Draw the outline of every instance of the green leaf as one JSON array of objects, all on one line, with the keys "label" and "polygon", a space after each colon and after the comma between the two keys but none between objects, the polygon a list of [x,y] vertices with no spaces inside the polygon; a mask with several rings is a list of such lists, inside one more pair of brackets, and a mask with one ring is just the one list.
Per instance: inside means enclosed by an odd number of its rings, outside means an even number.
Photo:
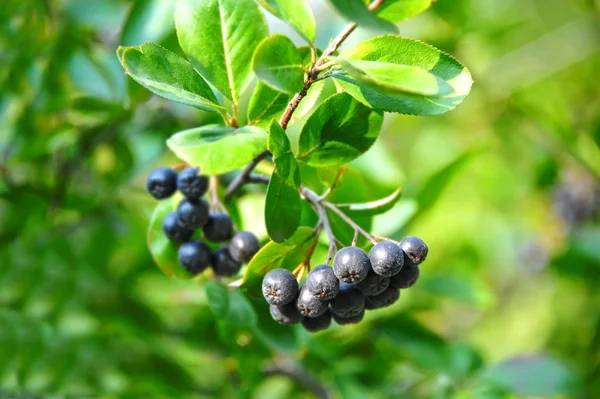
[{"label": "green leaf", "polygon": [[416,16],[428,9],[433,1],[431,0],[386,0],[374,13],[380,18],[384,19],[393,23],[397,23]]},{"label": "green leaf", "polygon": [[175,11],[175,22],[180,45],[196,69],[225,96],[237,104],[243,92],[252,80],[251,62],[253,53],[260,42],[267,36],[268,30],[264,16],[253,0],[178,0]]},{"label": "green leaf", "polygon": [[264,127],[268,127],[272,119],[279,120],[286,108],[291,96],[285,93],[273,89],[262,82],[258,81],[253,94],[249,102],[248,115],[249,124]]},{"label": "green leaf", "polygon": [[278,17],[293,27],[296,32],[306,40],[311,43],[314,42],[316,35],[316,24],[313,13],[308,0],[257,0],[262,6],[272,14]]},{"label": "green leaf", "polygon": [[301,132],[299,140],[299,148],[297,159],[315,167],[332,166],[340,166],[356,158],[369,149],[377,138],[382,125],[383,118],[381,114],[353,100],[351,96],[345,93],[339,93],[326,100],[308,119]]},{"label": "green leaf", "polygon": [[180,198],[177,196],[173,196],[167,199],[162,200],[158,203],[153,212],[150,220],[147,232],[147,242],[150,252],[155,263],[169,278],[184,279],[189,279],[194,277],[184,269],[178,262],[178,244],[168,239],[163,232],[162,225],[164,219],[168,214],[176,209]]},{"label": "green leaf", "polygon": [[339,58],[351,61],[375,61],[407,66],[417,67],[429,72],[447,83],[452,89],[451,93],[430,97],[416,94],[380,92],[349,74],[338,70],[334,74],[335,83],[359,101],[373,108],[384,111],[418,115],[432,115],[445,113],[460,104],[470,91],[472,84],[472,79],[468,70],[452,57],[429,45],[413,39],[409,39],[396,36],[385,35],[360,43],[355,47],[342,53]]},{"label": "green leaf", "polygon": [[229,309],[227,315],[227,321],[238,326],[251,326],[256,324],[257,320],[257,316],[255,311],[248,299],[243,293],[238,290],[235,290],[229,293]]},{"label": "green leaf", "polygon": [[218,105],[216,97],[208,85],[189,63],[174,53],[154,43],[148,43],[135,47],[119,47],[117,53],[121,62],[127,73],[136,81],[157,95],[207,111],[225,111],[223,107]]},{"label": "green leaf", "polygon": [[190,129],[177,133],[167,140],[167,146],[181,159],[192,165],[196,165],[202,168],[203,174],[214,175],[226,173],[242,167],[263,151],[267,143],[267,132],[257,127],[248,126],[237,129],[220,125],[208,125],[198,128]]},{"label": "green leaf", "polygon": [[205,290],[209,301],[209,305],[216,319],[224,319],[226,316],[230,308],[229,293],[228,289],[224,285],[214,281],[208,281],[205,285]]},{"label": "green leaf", "polygon": [[304,73],[303,61],[300,53],[292,41],[286,36],[279,34],[275,34],[270,36],[259,44],[252,60],[252,68],[259,79],[268,85],[277,90],[292,94],[301,90],[303,85]]},{"label": "green leaf", "polygon": [[360,0],[329,0],[332,4],[341,15],[361,26],[384,33],[397,33],[398,31],[395,25],[387,21],[376,16],[373,12],[369,11],[366,5]]},{"label": "green leaf", "polygon": [[285,268],[289,270],[293,270],[300,263],[302,259],[296,262],[296,257],[302,257],[308,251],[316,236],[314,229],[303,226],[297,229],[294,235],[281,243],[271,241],[261,248],[261,250],[256,254],[247,267],[243,277],[241,287],[247,290],[252,296],[260,296],[262,282],[264,275],[271,270],[278,268]]},{"label": "green leaf", "polygon": [[442,79],[427,71],[419,67],[382,62],[356,60],[350,61],[335,57],[329,58],[340,65],[342,69],[359,82],[379,92],[391,94],[403,94],[401,93],[421,95],[428,97],[434,97],[446,95],[453,92],[452,87]]},{"label": "green leaf", "polygon": [[289,140],[278,122],[273,121],[269,130],[268,149],[273,153],[275,167],[267,189],[265,207],[265,220],[267,231],[272,240],[279,243],[292,236],[299,226],[302,212],[302,201],[298,190],[301,183],[300,170],[292,152]]},{"label": "green leaf", "polygon": [[160,0],[135,0],[135,1],[129,12],[127,19],[122,30],[120,42],[123,45],[134,45],[141,42],[161,42],[174,31],[173,22],[173,15],[175,2]]},{"label": "green leaf", "polygon": [[391,194],[381,199],[365,203],[351,204],[336,204],[345,214],[352,217],[365,216],[371,216],[384,213],[392,209],[401,196],[401,189],[399,188]]}]

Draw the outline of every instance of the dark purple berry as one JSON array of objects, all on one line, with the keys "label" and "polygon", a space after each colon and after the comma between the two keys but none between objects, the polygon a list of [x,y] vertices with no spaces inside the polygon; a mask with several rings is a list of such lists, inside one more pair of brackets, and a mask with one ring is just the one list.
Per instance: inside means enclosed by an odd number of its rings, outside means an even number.
[{"label": "dark purple berry", "polygon": [[291,303],[295,301],[298,295],[299,290],[298,283],[294,275],[289,271],[285,269],[275,269],[267,273],[263,279],[262,290],[263,295],[268,303],[279,306]]},{"label": "dark purple berry", "polygon": [[230,255],[227,247],[221,247],[214,253],[213,258],[213,269],[216,275],[221,276],[232,276],[238,273],[241,268],[241,264],[233,259]]},{"label": "dark purple berry", "polygon": [[180,264],[189,272],[193,274],[197,274],[200,273],[210,265],[212,255],[209,247],[201,241],[196,240],[194,241],[186,242],[179,247],[178,256]]},{"label": "dark purple berry", "polygon": [[331,309],[332,313],[342,317],[352,317],[357,315],[365,308],[365,296],[355,285],[346,283],[341,283],[339,292],[331,301]]},{"label": "dark purple berry", "polygon": [[327,308],[324,313],[319,316],[315,317],[304,317],[301,322],[303,326],[307,331],[311,332],[315,332],[327,329],[331,324],[331,320],[332,316],[330,311]]},{"label": "dark purple berry", "polygon": [[320,316],[325,313],[328,309],[329,305],[329,301],[320,300],[312,295],[304,285],[300,290],[296,304],[298,310],[303,316],[307,317],[312,318]]},{"label": "dark purple berry", "polygon": [[270,304],[270,313],[272,317],[277,323],[289,325],[298,323],[304,318],[297,310],[295,302],[290,303],[285,305],[278,306]]},{"label": "dark purple berry", "polygon": [[404,254],[397,244],[387,241],[383,241],[376,244],[371,250],[369,254],[369,258],[371,265],[373,271],[379,275],[385,277],[390,277],[398,273],[402,268],[404,261]]},{"label": "dark purple berry", "polygon": [[336,276],[340,281],[348,283],[357,283],[363,280],[367,275],[370,268],[369,258],[362,249],[355,247],[345,247],[338,251],[335,255],[333,262],[333,270]]},{"label": "dark purple berry", "polygon": [[206,192],[208,187],[208,176],[199,175],[200,169],[198,168],[189,167],[182,170],[179,174],[177,180],[177,189],[188,199],[194,202],[199,201]]},{"label": "dark purple berry", "polygon": [[177,173],[172,169],[165,167],[158,167],[150,172],[146,181],[146,187],[148,192],[156,199],[162,199],[170,197],[176,191],[177,181]]},{"label": "dark purple berry", "polygon": [[368,295],[375,295],[379,294],[385,290],[389,286],[390,282],[390,277],[383,277],[379,274],[375,273],[373,269],[370,269],[368,274],[366,278],[360,282],[355,285],[363,294]]},{"label": "dark purple berry", "polygon": [[193,232],[183,226],[179,223],[178,218],[176,212],[171,212],[164,218],[162,227],[164,233],[167,238],[173,241],[182,242],[188,241],[190,239]]},{"label": "dark purple berry", "polygon": [[397,289],[405,289],[410,287],[414,285],[419,278],[420,274],[419,266],[414,266],[410,265],[408,266],[404,266],[398,274],[390,278],[390,286]]},{"label": "dark purple berry", "polygon": [[339,316],[334,313],[332,313],[333,318],[335,322],[339,325],[356,324],[363,320],[365,313],[363,309],[358,315],[349,317],[343,317]]},{"label": "dark purple berry", "polygon": [[216,212],[209,215],[209,219],[203,228],[204,235],[207,240],[214,242],[223,242],[227,241],[231,239],[233,235],[233,223],[231,218],[227,214],[220,212]]},{"label": "dark purple berry", "polygon": [[327,265],[320,265],[310,271],[307,277],[306,284],[307,290],[314,296],[323,300],[331,300],[338,292],[340,283],[334,273],[332,268]]},{"label": "dark purple berry", "polygon": [[243,231],[244,232],[239,232],[234,235],[229,244],[230,252],[232,257],[239,262],[244,263],[249,262],[253,257],[260,249],[260,243],[256,236],[252,233]]},{"label": "dark purple berry", "polygon": [[373,296],[367,296],[365,303],[365,307],[370,310],[382,308],[389,306],[396,302],[400,296],[400,291],[392,287],[389,287],[380,294]]},{"label": "dark purple berry", "polygon": [[426,259],[428,252],[428,248],[424,241],[418,237],[414,236],[407,236],[400,242],[399,246],[405,254],[405,264],[416,265],[420,264]]},{"label": "dark purple berry", "polygon": [[209,207],[207,202],[201,199],[201,200],[195,203],[185,199],[179,203],[177,210],[177,214],[179,222],[188,229],[194,229],[199,228],[205,225],[209,218]]}]

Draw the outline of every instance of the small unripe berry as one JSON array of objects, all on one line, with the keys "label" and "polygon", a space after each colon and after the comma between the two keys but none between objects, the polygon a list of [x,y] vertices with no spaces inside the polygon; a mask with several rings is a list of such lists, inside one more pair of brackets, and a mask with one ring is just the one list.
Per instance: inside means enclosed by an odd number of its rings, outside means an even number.
[{"label": "small unripe berry", "polygon": [[176,190],[177,180],[177,173],[172,169],[165,167],[158,167],[150,172],[146,181],[146,187],[148,192],[156,199],[162,199],[170,197]]},{"label": "small unripe berry", "polygon": [[194,202],[199,201],[206,192],[208,187],[208,180],[207,176],[199,175],[200,169],[198,168],[189,167],[182,170],[179,174],[177,180],[177,189],[188,199]]},{"label": "small unripe berry", "polygon": [[373,296],[368,296],[366,299],[365,307],[370,310],[375,309],[383,308],[391,305],[399,299],[400,295],[400,291],[392,287],[388,287],[387,289],[380,294]]},{"label": "small unripe berry", "polygon": [[419,278],[420,274],[419,266],[408,265],[402,268],[400,272],[396,275],[390,278],[390,286],[399,289],[405,289],[410,287],[414,285]]},{"label": "small unripe berry", "polygon": [[327,308],[324,313],[319,316],[315,317],[304,317],[302,320],[302,324],[305,329],[310,332],[315,332],[327,329],[331,324],[331,320],[332,316],[330,311]]},{"label": "small unripe berry", "polygon": [[299,288],[298,283],[294,275],[289,271],[285,269],[275,269],[267,273],[263,279],[262,290],[263,295],[268,303],[279,306],[291,303],[295,301],[298,295]]},{"label": "small unripe berry", "polygon": [[332,312],[332,316],[335,322],[339,325],[356,324],[363,320],[365,314],[365,310],[362,310],[358,315],[349,317],[343,317],[339,316]]},{"label": "small unripe berry", "polygon": [[357,289],[355,285],[346,283],[341,283],[339,292],[331,301],[331,309],[332,313],[342,317],[352,317],[358,315],[365,307],[365,295]]},{"label": "small unripe berry", "polygon": [[332,268],[327,265],[320,265],[309,272],[306,281],[307,290],[314,296],[323,300],[331,300],[339,291],[339,281],[335,275]]},{"label": "small unripe berry", "polygon": [[189,272],[193,274],[197,274],[200,273],[210,265],[212,255],[209,247],[201,241],[197,240],[194,241],[186,242],[179,247],[178,254],[179,261],[184,268]]},{"label": "small unripe berry", "polygon": [[209,218],[209,207],[207,202],[201,199],[197,202],[192,202],[184,198],[179,204],[177,210],[177,214],[179,222],[188,229],[195,229],[204,226]]},{"label": "small unripe berry", "polygon": [[171,212],[164,218],[162,226],[165,236],[169,239],[173,241],[182,242],[188,241],[191,237],[193,232],[182,225],[179,222],[176,212]]},{"label": "small unripe berry", "polygon": [[355,247],[345,247],[338,251],[335,255],[333,262],[333,270],[336,276],[340,281],[348,283],[357,283],[363,280],[367,275],[370,268],[369,258],[362,249]]},{"label": "small unripe berry", "polygon": [[423,240],[418,237],[414,236],[407,236],[400,242],[399,246],[405,254],[405,264],[416,265],[420,264],[426,259],[428,252],[428,248],[426,244]]},{"label": "small unripe berry", "polygon": [[320,316],[325,313],[328,309],[329,305],[328,301],[321,300],[313,296],[304,285],[300,290],[296,304],[298,310],[303,316],[307,317],[312,318]]},{"label": "small unripe berry", "polygon": [[270,313],[272,317],[277,323],[282,324],[290,325],[299,323],[303,318],[303,316],[297,310],[295,302],[290,303],[285,305],[278,306],[271,304],[270,307]]},{"label": "small unripe berry", "polygon": [[383,241],[376,244],[371,250],[369,254],[369,258],[371,265],[373,271],[379,275],[385,277],[390,277],[398,273],[402,268],[404,261],[404,254],[397,244],[387,241]]},{"label": "small unripe berry", "polygon": [[220,247],[215,253],[213,257],[213,269],[216,275],[221,276],[232,276],[238,273],[241,268],[241,264],[232,258],[229,252],[228,247]]},{"label": "small unripe berry", "polygon": [[209,219],[203,227],[203,232],[206,239],[213,242],[223,242],[227,241],[231,239],[233,235],[233,225],[232,220],[227,214],[220,212],[216,212],[209,215]]},{"label": "small unripe berry", "polygon": [[366,278],[360,282],[355,285],[363,294],[368,295],[375,295],[379,294],[385,290],[389,286],[390,282],[390,277],[383,277],[376,273],[371,268]]},{"label": "small unripe berry", "polygon": [[249,262],[253,257],[260,249],[260,243],[257,237],[253,234],[249,232],[243,231],[235,234],[231,240],[229,244],[230,252],[233,258],[239,262],[244,263]]}]

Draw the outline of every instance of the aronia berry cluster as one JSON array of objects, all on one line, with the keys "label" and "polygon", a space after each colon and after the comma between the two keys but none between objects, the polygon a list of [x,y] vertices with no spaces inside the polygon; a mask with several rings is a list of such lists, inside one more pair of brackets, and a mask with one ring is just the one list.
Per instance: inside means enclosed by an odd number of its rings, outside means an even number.
[{"label": "aronia berry cluster", "polygon": [[312,269],[309,273],[303,285],[299,285],[294,275],[286,269],[275,269],[266,274],[263,280],[262,289],[263,295],[269,304],[272,318],[277,322],[283,324],[294,324],[301,323],[305,329],[311,332],[327,329],[331,324],[331,318],[339,325],[359,323],[363,318],[366,310],[372,310],[390,306],[399,299],[401,289],[409,288],[416,282],[420,274],[419,265],[426,259],[428,248],[424,241],[414,236],[407,236],[399,244],[389,241],[381,241],[374,246],[368,255],[362,249],[353,246],[343,248],[336,253],[331,267],[325,264]]},{"label": "aronia berry cluster", "polygon": [[[211,264],[216,276],[232,276],[238,273],[242,264],[248,262],[260,248],[260,243],[256,236],[249,232],[239,232],[234,234],[234,228],[232,220],[225,212],[211,212],[208,202],[202,197],[207,193],[209,182],[208,176],[200,175],[200,168],[188,167],[178,173],[169,167],[160,167],[153,170],[149,175],[146,182],[147,191],[156,199],[164,199],[170,197],[178,190],[184,197],[179,203],[176,210],[168,214],[163,221],[163,232],[170,240],[182,243],[178,250],[178,258],[181,265],[190,273],[195,275],[202,272]],[[193,238],[195,231],[202,229],[203,239],[215,243],[230,243],[226,246],[222,246],[213,252],[209,246],[202,240]]]}]

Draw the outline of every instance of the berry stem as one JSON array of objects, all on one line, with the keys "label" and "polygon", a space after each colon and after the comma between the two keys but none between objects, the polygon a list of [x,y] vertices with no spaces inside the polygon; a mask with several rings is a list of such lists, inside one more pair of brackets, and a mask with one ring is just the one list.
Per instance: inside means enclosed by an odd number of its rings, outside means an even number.
[{"label": "berry stem", "polygon": [[321,201],[322,205],[327,208],[328,208],[338,215],[341,218],[349,225],[359,232],[365,237],[370,240],[373,244],[377,244],[378,241],[369,233],[361,227],[345,214],[341,211],[338,207],[331,203],[326,201]]},{"label": "berry stem", "polygon": [[355,246],[356,246],[358,238],[359,231],[356,228],[354,231],[353,241],[352,239],[352,244],[350,245]]},{"label": "berry stem", "polygon": [[319,221],[316,228],[315,235],[316,233],[315,239],[313,243],[309,249],[305,258],[304,262],[308,269],[308,273],[311,270],[310,261],[319,242],[319,240],[321,233],[323,229],[323,222]]},{"label": "berry stem", "polygon": [[300,191],[309,203],[311,203],[317,212],[324,229],[328,237],[329,243],[329,249],[326,262],[328,264],[331,259],[333,253],[337,252],[337,241],[334,234],[332,229],[325,209],[318,195],[311,190],[304,186],[300,186]]},{"label": "berry stem", "polygon": [[210,206],[211,212],[215,212],[219,210],[220,201],[218,195],[218,178],[215,174],[214,176],[209,176],[210,203]]},{"label": "berry stem", "polygon": [[264,159],[271,155],[271,153],[267,148],[263,152],[258,155],[249,163],[245,167],[242,171],[231,183],[228,187],[224,196],[224,201],[228,202],[236,191],[248,181],[248,178],[256,166]]},{"label": "berry stem", "polygon": [[372,235],[375,239],[383,241],[389,241],[394,243],[398,245],[400,244],[399,242],[390,238],[376,235]]}]

